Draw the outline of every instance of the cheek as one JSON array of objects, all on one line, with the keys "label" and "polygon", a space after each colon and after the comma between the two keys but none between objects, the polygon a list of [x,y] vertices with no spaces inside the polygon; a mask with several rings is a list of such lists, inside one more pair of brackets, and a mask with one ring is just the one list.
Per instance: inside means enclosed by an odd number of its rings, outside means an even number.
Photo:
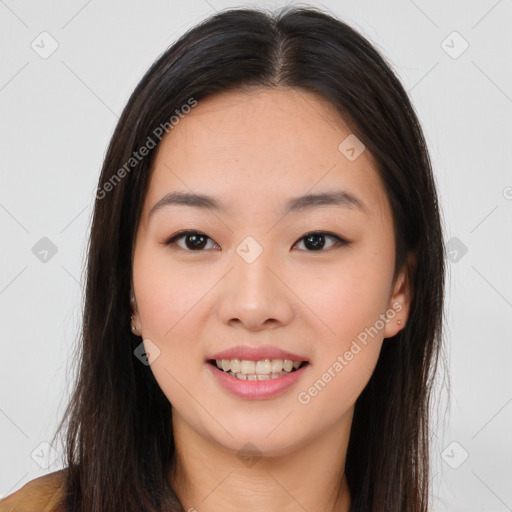
[{"label": "cheek", "polygon": [[369,253],[358,252],[357,256],[344,258],[339,264],[330,266],[324,273],[315,277],[314,281],[306,278],[299,281],[296,289],[298,297],[304,297],[304,301],[312,312],[322,321],[319,325],[323,325],[323,339],[327,342],[341,348],[363,330],[375,324],[380,314],[385,312],[389,294],[392,268],[375,253]]},{"label": "cheek", "polygon": [[344,258],[342,264],[331,267],[328,275],[316,276],[314,287],[306,280],[301,281],[304,287],[297,293],[307,298],[307,306],[320,321],[314,321],[318,328],[311,334],[315,339],[313,358],[317,363],[308,383],[313,387],[301,389],[303,397],[298,396],[299,403],[309,406],[312,414],[325,414],[334,421],[338,415],[350,409],[364,388],[371,376],[379,357],[386,322],[381,317],[386,311],[393,265],[393,259],[382,252],[368,248],[368,250],[358,252],[356,257]]},{"label": "cheek", "polygon": [[172,264],[172,260],[161,250],[155,250],[150,247],[141,247],[135,255],[133,269],[134,286],[136,291],[138,308],[144,337],[154,338],[162,342],[172,338],[173,334],[187,318],[194,306],[204,293],[203,288],[207,288],[207,283],[203,283],[199,277],[181,267]]},{"label": "cheek", "polygon": [[163,391],[171,401],[186,400],[188,395],[181,396],[182,389],[179,384],[186,382],[189,390],[195,385],[190,376],[203,370],[204,360],[203,348],[197,341],[203,338],[202,332],[208,317],[209,299],[208,292],[219,278],[208,265],[202,265],[202,271],[198,273],[198,265],[173,262],[166,252],[150,246],[140,246],[135,254],[133,268],[133,277],[143,338],[151,340],[159,349],[159,356],[151,365],[151,369]]},{"label": "cheek", "polygon": [[[331,425],[350,414],[356,401],[362,392],[371,377],[379,356],[381,344],[379,340],[375,339],[366,346],[358,342],[358,349],[353,345],[351,350],[335,352],[329,357],[317,364],[307,382],[297,392],[297,404],[304,418],[322,418],[323,425]],[[346,355],[350,353],[350,361]]]},{"label": "cheek", "polygon": [[325,424],[330,424],[349,412],[371,377],[378,360],[383,338],[383,328],[385,324],[380,315],[385,313],[388,281],[378,272],[371,272],[364,261],[356,264],[345,265],[334,278],[325,281],[312,293],[308,294],[308,306],[322,322],[315,322],[318,326],[310,335],[315,339],[313,358],[315,362],[308,380],[298,392],[297,401],[309,417],[322,417]]},{"label": "cheek", "polygon": [[196,384],[190,376],[199,372],[203,363],[199,353],[200,348],[194,341],[200,338],[197,316],[201,309],[201,298],[211,285],[191,273],[172,265],[169,258],[161,251],[140,247],[135,255],[133,267],[133,278],[144,341],[148,339],[158,347],[158,356],[151,363],[150,368],[159,386],[172,404],[185,409],[190,401],[190,392],[194,396],[199,396],[199,390],[195,389]]}]

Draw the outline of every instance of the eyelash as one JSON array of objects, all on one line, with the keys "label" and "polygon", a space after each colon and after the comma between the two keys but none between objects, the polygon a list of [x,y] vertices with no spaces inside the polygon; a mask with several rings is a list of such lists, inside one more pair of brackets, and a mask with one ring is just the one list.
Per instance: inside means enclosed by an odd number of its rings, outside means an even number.
[{"label": "eyelash", "polygon": [[[324,231],[315,231],[307,233],[297,240],[294,245],[298,242],[302,241],[310,236],[324,236],[335,239],[338,246],[348,246],[350,242],[336,234]],[[209,237],[202,232],[191,230],[185,230],[173,235],[163,243],[165,246],[169,246],[174,245],[176,241],[187,236],[192,235],[197,235],[206,237],[208,239],[214,241]],[[204,252],[206,249],[193,250],[187,249],[179,248],[187,252]],[[337,246],[335,245],[325,250],[321,249],[317,251],[311,250],[305,252],[325,252],[330,249]]]}]

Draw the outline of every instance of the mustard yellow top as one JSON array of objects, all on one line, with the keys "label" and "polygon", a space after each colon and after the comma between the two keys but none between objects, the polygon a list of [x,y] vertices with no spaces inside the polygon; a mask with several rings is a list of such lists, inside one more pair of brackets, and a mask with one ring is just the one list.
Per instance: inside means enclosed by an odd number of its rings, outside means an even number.
[{"label": "mustard yellow top", "polygon": [[0,512],[66,512],[63,504],[64,488],[64,481],[65,469],[64,469],[34,479],[25,484],[22,488],[6,497],[0,501]]}]

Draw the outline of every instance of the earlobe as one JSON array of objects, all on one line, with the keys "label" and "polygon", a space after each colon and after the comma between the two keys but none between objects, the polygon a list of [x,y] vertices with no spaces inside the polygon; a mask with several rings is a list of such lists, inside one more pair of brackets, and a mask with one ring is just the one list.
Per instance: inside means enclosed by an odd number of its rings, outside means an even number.
[{"label": "earlobe", "polygon": [[404,327],[408,319],[413,292],[411,280],[412,270],[414,268],[415,256],[410,252],[407,259],[395,281],[392,293],[390,298],[386,315],[388,319],[384,331],[384,338],[389,338],[394,336],[400,332]]},{"label": "earlobe", "polygon": [[131,316],[131,330],[133,334],[138,334],[139,328],[138,320],[137,319],[133,313]]},{"label": "earlobe", "polygon": [[137,305],[135,299],[133,292],[131,292],[130,304],[132,309],[131,320],[131,332],[136,335],[140,335],[140,321],[138,317]]}]

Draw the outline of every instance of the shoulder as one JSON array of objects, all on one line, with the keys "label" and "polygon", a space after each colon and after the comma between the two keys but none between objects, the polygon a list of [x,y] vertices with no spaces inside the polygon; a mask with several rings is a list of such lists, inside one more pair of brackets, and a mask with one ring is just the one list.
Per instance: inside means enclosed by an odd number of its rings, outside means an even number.
[{"label": "shoulder", "polygon": [[64,495],[65,469],[63,469],[34,479],[25,484],[22,488],[6,497],[0,501],[0,512],[64,512],[62,501]]}]

